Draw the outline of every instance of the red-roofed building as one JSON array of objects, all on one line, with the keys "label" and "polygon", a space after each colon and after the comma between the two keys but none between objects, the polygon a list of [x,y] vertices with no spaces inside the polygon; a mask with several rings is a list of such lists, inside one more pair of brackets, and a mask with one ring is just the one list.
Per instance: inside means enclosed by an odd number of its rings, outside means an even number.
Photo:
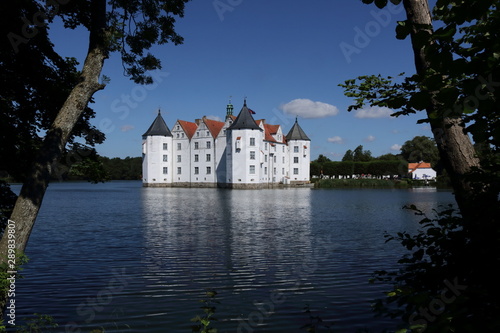
[{"label": "red-roofed building", "polygon": [[429,163],[424,162],[421,162],[417,163],[409,163],[408,166],[408,172],[411,176],[412,179],[417,179],[432,180],[436,178],[436,171],[432,169],[431,164]]}]

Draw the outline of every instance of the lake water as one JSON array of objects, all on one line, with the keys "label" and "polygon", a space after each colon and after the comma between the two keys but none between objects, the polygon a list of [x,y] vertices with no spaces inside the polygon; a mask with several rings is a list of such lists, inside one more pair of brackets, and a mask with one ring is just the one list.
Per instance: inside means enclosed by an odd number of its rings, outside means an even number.
[{"label": "lake water", "polygon": [[369,189],[328,190],[299,188],[262,190],[195,189],[181,188],[142,188],[141,183],[131,181],[93,185],[86,183],[55,183],[50,185],[27,249],[30,260],[22,274],[26,277],[17,281],[15,298],[17,323],[32,313],[50,314],[59,325],[58,332],[88,332],[93,328],[103,328],[108,332],[190,332],[190,319],[203,313],[200,302],[207,288],[218,291],[215,327],[221,332],[302,332],[301,327],[310,321],[303,308],[308,305],[313,315],[319,317],[338,332],[354,332],[362,328],[378,333],[394,324],[383,318],[374,318],[370,308],[371,301],[382,295],[384,287],[367,283],[374,270],[391,268],[403,252],[397,242],[384,243],[384,232],[413,231],[417,230],[419,218],[401,207],[412,203],[427,211],[454,201],[451,193],[430,188],[409,190]]}]

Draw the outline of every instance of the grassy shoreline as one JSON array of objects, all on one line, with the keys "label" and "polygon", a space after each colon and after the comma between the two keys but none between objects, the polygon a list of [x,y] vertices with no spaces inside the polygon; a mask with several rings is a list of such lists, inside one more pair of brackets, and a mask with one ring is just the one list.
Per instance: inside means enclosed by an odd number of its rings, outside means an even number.
[{"label": "grassy shoreline", "polygon": [[436,182],[428,182],[416,180],[406,179],[397,180],[379,179],[319,179],[314,181],[314,187],[317,188],[403,188],[401,189],[407,188],[420,187],[424,186],[437,187],[441,188],[440,184]]}]

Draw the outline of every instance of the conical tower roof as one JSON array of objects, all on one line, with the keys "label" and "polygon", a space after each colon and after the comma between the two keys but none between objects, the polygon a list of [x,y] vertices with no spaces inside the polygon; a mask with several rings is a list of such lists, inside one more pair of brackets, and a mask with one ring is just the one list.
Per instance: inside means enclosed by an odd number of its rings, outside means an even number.
[{"label": "conical tower roof", "polygon": [[246,99],[244,103],[244,104],[239,114],[233,123],[228,128],[228,130],[239,129],[253,129],[262,130],[257,124],[253,118],[251,111],[248,108],[246,104]]},{"label": "conical tower roof", "polygon": [[287,141],[294,140],[299,140],[310,141],[310,140],[298,123],[297,117],[296,120],[293,126],[290,130],[288,134],[286,136]]},{"label": "conical tower roof", "polygon": [[150,136],[172,136],[172,135],[169,129],[161,115],[160,111],[158,111],[158,114],[156,118],[152,124],[149,128],[143,135],[143,137]]}]

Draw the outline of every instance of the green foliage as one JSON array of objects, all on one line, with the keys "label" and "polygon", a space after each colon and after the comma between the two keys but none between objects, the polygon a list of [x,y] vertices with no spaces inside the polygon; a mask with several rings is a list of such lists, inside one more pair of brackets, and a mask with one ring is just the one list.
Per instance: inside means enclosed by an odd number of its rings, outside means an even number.
[{"label": "green foliage", "polygon": [[58,324],[54,322],[53,318],[48,315],[39,314],[35,313],[33,318],[28,319],[24,325],[17,327],[16,332],[23,333],[32,333],[53,332],[53,328],[57,328]]},{"label": "green foliage", "polygon": [[[99,5],[107,4],[108,8],[106,15],[106,49],[111,52],[120,52],[125,73],[133,79],[135,83],[148,84],[153,82],[151,76],[147,74],[147,71],[161,68],[161,63],[159,59],[148,51],[155,45],[161,45],[170,42],[176,45],[183,43],[183,38],[175,32],[174,26],[176,17],[184,17],[184,5],[190,0],[157,0],[149,1],[133,0],[123,1],[113,0],[102,2],[98,1]],[[93,11],[92,1],[71,1],[60,7],[60,15],[66,27],[74,29],[81,25],[90,31],[95,23],[95,17],[85,14]]]},{"label": "green foliage", "polygon": [[320,154],[317,159],[316,161],[319,163],[321,163],[330,162],[331,160],[327,157],[321,154]]},{"label": "green foliage", "polygon": [[363,150],[363,146],[361,145],[355,148],[352,155],[353,157],[352,161],[357,162],[367,162],[371,160],[372,159],[371,152],[368,150]]},{"label": "green foliage", "polygon": [[343,161],[345,162],[332,161],[323,163],[319,163],[315,161],[311,162],[311,174],[319,176],[320,174],[331,176],[350,176],[354,174],[362,175],[383,176],[406,175],[408,170],[406,161],[400,159],[396,160],[373,160],[369,162],[361,162]]},{"label": "green foliage", "polygon": [[497,248],[500,232],[497,216],[488,221],[469,221],[460,217],[451,206],[439,211],[434,211],[434,218],[429,218],[413,205],[405,207],[423,218],[420,222],[421,230],[413,236],[406,232],[401,232],[396,235],[386,235],[387,241],[398,241],[410,252],[398,261],[401,265],[399,270],[394,272],[377,271],[374,280],[392,285],[392,289],[387,293],[387,297],[377,301],[374,308],[377,313],[394,318],[400,317],[408,324],[406,328],[413,332],[494,332],[500,330],[500,320],[497,315],[500,310],[498,300],[500,296],[500,287],[498,283],[498,273],[494,272],[499,260]]},{"label": "green foliage", "polygon": [[62,160],[63,163],[60,163],[57,168],[56,175],[59,180],[68,179],[77,180],[86,180],[92,183],[104,182],[109,180],[109,174],[105,169],[101,160],[101,158],[97,153],[94,148],[78,144],[74,144],[73,149],[67,152]]},{"label": "green foliage", "polygon": [[424,136],[417,136],[410,140],[406,141],[401,148],[401,155],[407,162],[413,163],[422,161],[426,162],[431,163],[432,167],[436,167],[439,162],[439,153],[434,139]]},{"label": "green foliage", "polygon": [[190,320],[198,324],[192,326],[192,332],[209,333],[217,333],[217,329],[210,326],[212,322],[218,320],[212,316],[215,314],[216,308],[214,305],[220,303],[216,299],[217,292],[213,290],[207,290],[205,294],[206,298],[199,301],[203,304],[200,308],[205,312],[201,315],[202,316],[198,315]]},{"label": "green foliage", "polygon": [[113,158],[101,157],[100,160],[109,176],[109,179],[116,180],[140,180],[142,173],[142,157],[127,157],[123,159],[119,158]]},{"label": "green foliage", "polygon": [[2,233],[6,226],[17,197],[11,190],[9,184],[2,180],[0,180],[0,236]]},{"label": "green foliage", "polygon": [[[419,35],[414,36],[416,45],[423,48],[428,63],[422,73],[406,77],[402,73],[395,77],[378,75],[363,75],[340,84],[346,96],[353,98],[353,103],[347,110],[361,109],[367,105],[385,107],[395,110],[394,116],[406,115],[424,110],[429,114],[419,121],[437,123],[444,118],[462,118],[467,131],[482,148],[478,153],[481,160],[481,171],[471,176],[484,185],[475,187],[492,191],[492,197],[497,197],[500,192],[500,186],[483,186],[487,184],[500,184],[500,171],[497,163],[500,158],[500,50],[500,18],[498,14],[500,0],[486,1],[479,0],[465,1],[438,0],[433,10],[436,29],[432,34],[432,29],[423,29]],[[396,30],[397,38],[405,39],[413,28],[409,21],[399,22]],[[438,139],[441,134],[438,129],[433,134]],[[385,2],[378,1],[376,6],[385,6]],[[370,0],[364,0],[363,3],[374,3]],[[429,108],[432,103],[436,107]]]},{"label": "green foliage", "polygon": [[354,156],[352,150],[348,149],[350,150],[347,150],[342,159],[343,162],[349,161],[353,161],[354,160]]},{"label": "green foliage", "polygon": [[[73,88],[80,80],[77,68],[78,62],[73,58],[62,58],[54,50],[48,34],[48,25],[40,24],[28,29],[28,20],[35,17],[43,23],[42,18],[45,11],[44,2],[38,1],[25,0],[21,1],[0,1],[0,35],[5,36],[0,41],[0,84],[1,88],[0,93],[0,172],[5,172],[17,181],[23,181],[30,172],[33,161],[42,142],[41,134],[49,129],[60,108]],[[80,119],[76,124],[69,138],[69,143],[74,142],[75,138],[82,138],[90,145],[101,143],[105,135],[89,122],[96,114],[91,108],[85,107]],[[26,40],[23,36],[23,29],[27,29],[31,37]]]}]

